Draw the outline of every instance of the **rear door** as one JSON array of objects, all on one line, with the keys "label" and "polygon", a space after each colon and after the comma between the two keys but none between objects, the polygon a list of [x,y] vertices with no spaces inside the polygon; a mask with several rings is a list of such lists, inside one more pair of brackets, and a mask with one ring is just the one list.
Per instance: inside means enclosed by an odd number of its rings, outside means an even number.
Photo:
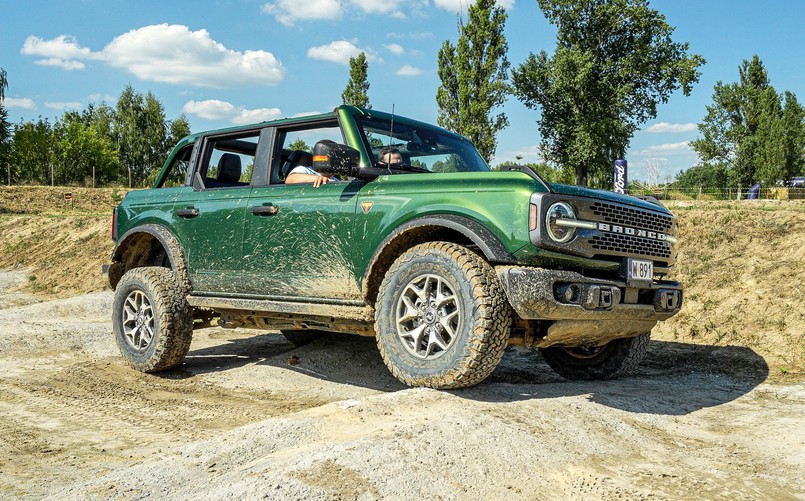
[{"label": "rear door", "polygon": [[241,280],[242,252],[244,221],[252,188],[251,180],[256,164],[266,157],[258,155],[261,129],[205,137],[196,165],[192,186],[179,196],[174,206],[175,223],[174,227],[185,252],[190,277],[194,293],[230,294],[242,292]]}]

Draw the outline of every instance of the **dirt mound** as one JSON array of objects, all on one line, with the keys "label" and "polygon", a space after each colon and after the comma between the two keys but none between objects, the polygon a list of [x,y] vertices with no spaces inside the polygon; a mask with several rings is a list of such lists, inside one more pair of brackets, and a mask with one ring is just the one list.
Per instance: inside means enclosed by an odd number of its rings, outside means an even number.
[{"label": "dirt mound", "polygon": [[766,358],[774,377],[802,376],[805,372],[805,254],[805,201],[742,201],[738,202],[715,202],[681,203],[671,207],[680,220],[681,241],[679,260],[672,277],[686,285],[684,309],[675,317],[659,325],[653,333],[653,338],[720,346],[736,345],[750,347]]},{"label": "dirt mound", "polygon": [[1,186],[0,191],[0,214],[56,214],[79,213],[97,213],[106,216],[110,215],[112,210],[129,190],[125,188],[96,188],[29,186]]}]

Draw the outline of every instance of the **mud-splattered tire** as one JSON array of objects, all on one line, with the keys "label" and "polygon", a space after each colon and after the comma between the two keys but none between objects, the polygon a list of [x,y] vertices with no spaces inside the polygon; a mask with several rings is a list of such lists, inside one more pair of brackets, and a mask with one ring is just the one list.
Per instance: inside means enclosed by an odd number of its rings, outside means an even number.
[{"label": "mud-splattered tire", "polygon": [[501,285],[492,267],[477,254],[462,246],[443,242],[432,242],[413,247],[398,258],[389,269],[379,290],[375,319],[376,340],[383,360],[394,376],[407,385],[445,389],[471,386],[479,383],[491,374],[503,357],[510,331],[512,314]]},{"label": "mud-splattered tire", "polygon": [[315,330],[281,330],[281,332],[288,341],[297,346],[302,346],[310,343],[318,339],[327,334],[325,331]]},{"label": "mud-splattered tire", "polygon": [[570,380],[598,380],[613,379],[627,375],[635,370],[644,357],[646,353],[650,338],[650,332],[635,337],[616,339],[599,348],[589,348],[579,347],[573,348],[553,347],[540,349],[541,354],[550,367],[561,376]]},{"label": "mud-splattered tire", "polygon": [[172,368],[181,364],[189,349],[192,337],[193,323],[192,309],[187,302],[182,288],[171,269],[159,267],[144,267],[133,269],[125,273],[116,287],[113,308],[113,325],[116,341],[121,353],[129,365],[142,372],[155,372]]}]

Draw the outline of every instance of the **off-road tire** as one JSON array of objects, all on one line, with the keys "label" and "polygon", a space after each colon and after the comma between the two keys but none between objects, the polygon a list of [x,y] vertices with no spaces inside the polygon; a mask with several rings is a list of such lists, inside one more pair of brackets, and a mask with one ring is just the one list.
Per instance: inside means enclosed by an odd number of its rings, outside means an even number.
[{"label": "off-road tire", "polygon": [[[479,383],[491,374],[503,357],[511,327],[511,309],[493,268],[477,254],[463,246],[444,242],[430,242],[413,247],[400,256],[389,269],[380,287],[375,316],[376,339],[381,356],[393,375],[407,385],[443,389],[468,387]],[[414,288],[428,280],[421,277],[431,277],[453,298],[448,306],[459,313],[457,322],[449,324],[449,331],[455,333],[450,343],[437,356],[429,358],[430,341],[424,357],[411,352],[419,346],[415,341],[408,342],[399,333],[401,308],[408,309],[402,297]],[[434,329],[444,329],[434,322],[432,309],[430,320]],[[436,313],[437,317],[447,321],[449,315]],[[432,299],[436,296],[423,293]],[[409,313],[401,318],[410,318]]]},{"label": "off-road tire", "polygon": [[327,334],[325,331],[315,330],[281,330],[282,335],[291,343],[297,346],[302,346],[310,343],[318,339]]},{"label": "off-road tire", "polygon": [[586,350],[580,347],[575,348],[552,347],[539,349],[543,358],[553,370],[566,379],[571,380],[597,380],[614,379],[627,375],[635,370],[645,356],[650,338],[650,331],[635,337],[616,339],[595,350]]},{"label": "off-road tire", "polygon": [[142,372],[156,372],[176,367],[182,363],[188,351],[192,340],[193,320],[192,308],[188,304],[182,287],[171,269],[160,267],[143,267],[130,270],[123,275],[115,290],[113,310],[113,325],[116,341],[121,353],[131,367]]}]

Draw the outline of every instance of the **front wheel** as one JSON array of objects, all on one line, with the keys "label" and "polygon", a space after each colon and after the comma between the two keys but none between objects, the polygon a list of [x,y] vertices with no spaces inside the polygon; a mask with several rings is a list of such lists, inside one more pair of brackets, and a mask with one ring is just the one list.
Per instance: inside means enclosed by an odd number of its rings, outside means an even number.
[{"label": "front wheel", "polygon": [[432,242],[413,247],[398,258],[388,271],[379,290],[375,320],[376,339],[382,358],[394,376],[407,385],[437,388],[459,388],[479,384],[493,371],[501,359],[506,348],[511,324],[511,311],[499,281],[492,267],[478,255],[463,246],[442,242]]},{"label": "front wheel", "polygon": [[192,309],[187,302],[182,288],[171,269],[159,267],[144,267],[133,269],[125,273],[116,286],[113,309],[113,325],[116,341],[122,355],[133,368],[143,372],[155,372],[172,368],[181,364],[189,349],[192,337],[193,323]]},{"label": "front wheel", "polygon": [[595,380],[614,379],[628,374],[634,371],[645,356],[650,338],[650,331],[635,337],[616,339],[601,347],[557,347],[541,348],[540,351],[544,359],[553,370],[563,377],[570,380]]}]

